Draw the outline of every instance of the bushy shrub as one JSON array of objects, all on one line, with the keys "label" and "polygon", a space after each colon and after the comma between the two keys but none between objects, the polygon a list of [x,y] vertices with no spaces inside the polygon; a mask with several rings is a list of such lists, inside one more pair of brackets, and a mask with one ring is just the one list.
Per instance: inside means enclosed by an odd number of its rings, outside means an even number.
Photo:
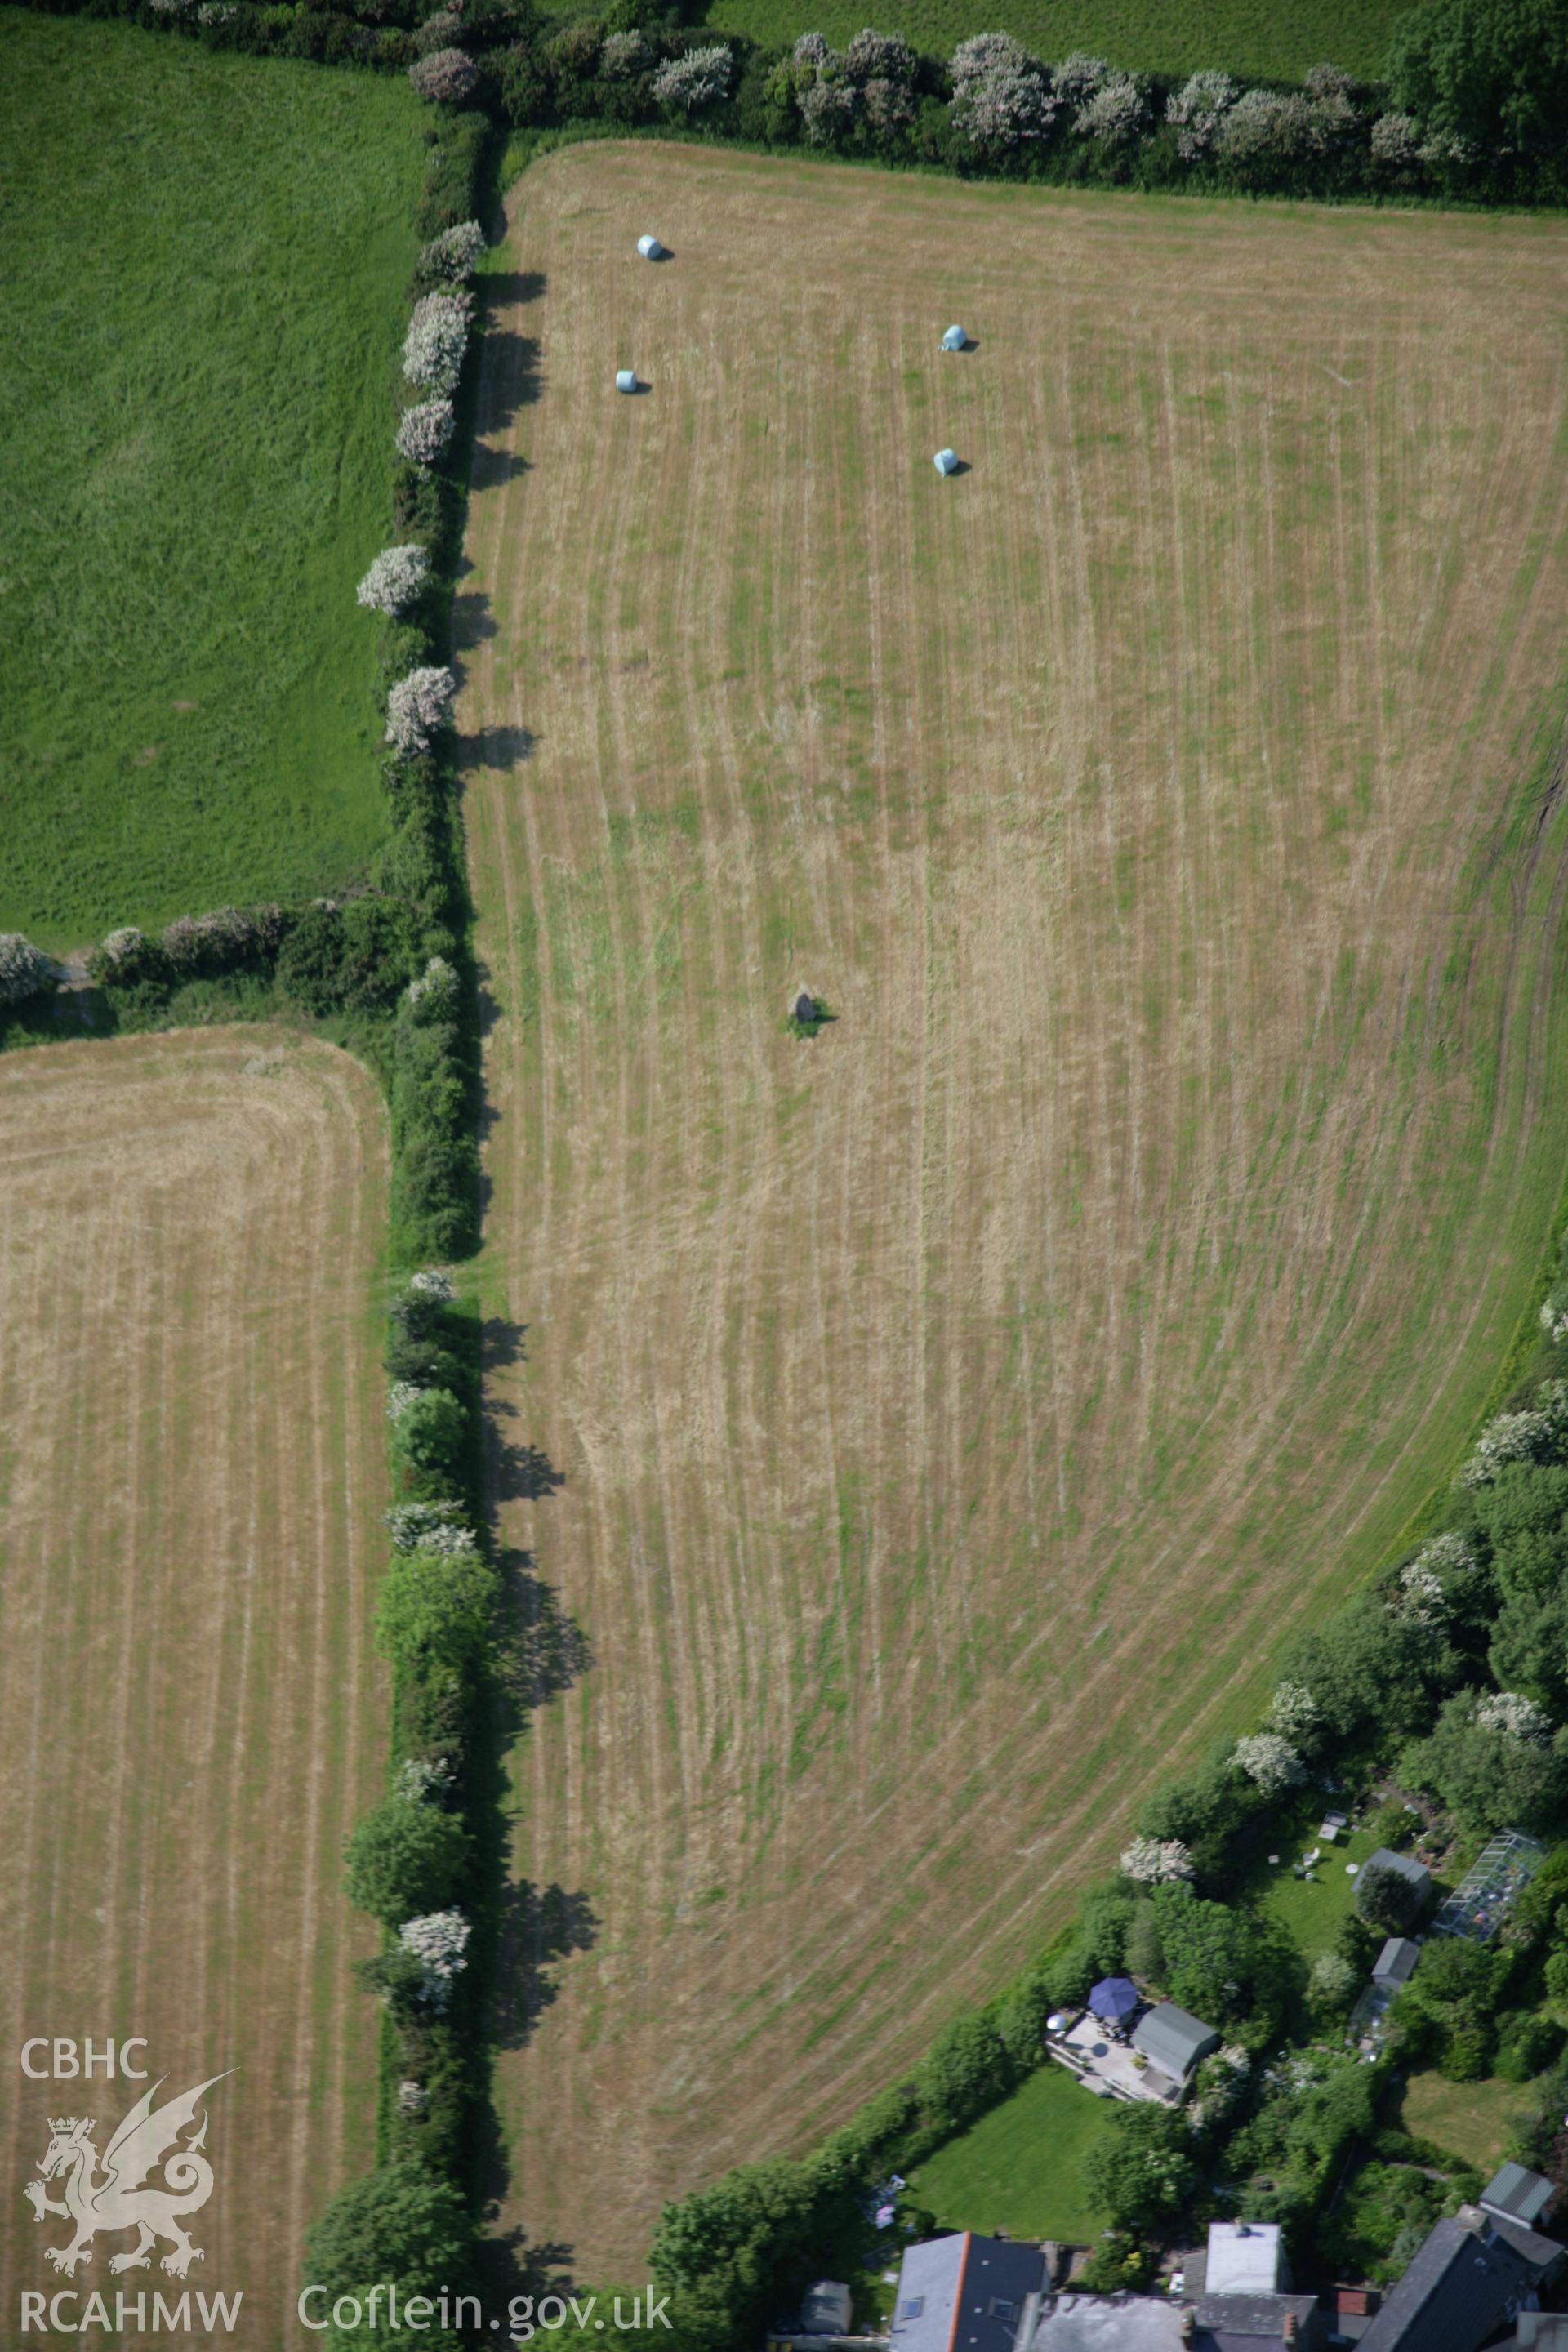
[{"label": "bushy shrub", "polygon": [[417,1471],[457,1475],[461,1468],[468,1423],[458,1399],[441,1389],[412,1389],[400,1393],[395,1390],[388,1400],[394,1443],[399,1454]]},{"label": "bushy shrub", "polygon": [[1386,1864],[1367,1864],[1358,1874],[1354,1893],[1355,1908],[1363,1919],[1386,1936],[1405,1935],[1415,1923],[1423,1902],[1419,1891],[1403,1873]]},{"label": "bushy shrub", "polygon": [[1407,1784],[1433,1789],[1461,1826],[1473,1834],[1488,1834],[1510,1825],[1530,1830],[1550,1827],[1560,1813],[1567,1789],[1560,1743],[1517,1737],[1497,1721],[1481,1720],[1478,1694],[1472,1691],[1458,1694],[1447,1703],[1431,1735],[1403,1756],[1399,1769]]},{"label": "bushy shrub", "polygon": [[488,1652],[499,1590],[494,1570],[478,1553],[439,1554],[422,1549],[394,1554],[384,1580],[377,1614],[378,1634],[384,1653],[396,1666],[428,1679],[437,1686],[457,1681],[470,1672]]},{"label": "bushy shrub", "polygon": [[418,954],[419,926],[412,909],[401,901],[369,896],[339,905],[326,900],[301,911],[277,958],[279,986],[305,1011],[320,1018],[336,1012],[362,1012],[384,1009],[403,991]]},{"label": "bushy shrub", "polygon": [[1563,2028],[1554,2020],[1536,2011],[1522,2011],[1499,2021],[1494,2071],[1502,2079],[1518,2084],[1525,2084],[1556,2062],[1563,2048]]},{"label": "bushy shrub", "polygon": [[19,933],[0,933],[0,1006],[20,1003],[41,992],[52,981],[53,968],[49,958]]},{"label": "bushy shrub", "polygon": [[651,94],[658,102],[689,117],[728,96],[733,74],[733,54],[727,44],[718,43],[694,47],[669,58],[654,77]]},{"label": "bushy shrub", "polygon": [[1245,91],[1225,115],[1215,140],[1215,152],[1242,177],[1257,181],[1321,152],[1324,142],[1323,128],[1309,99],[1298,93],[1284,94],[1255,87]]},{"label": "bushy shrub", "polygon": [[436,464],[449,446],[456,425],[455,409],[449,397],[438,396],[408,407],[400,420],[395,437],[396,449],[409,463],[427,467]]},{"label": "bushy shrub", "polygon": [[849,83],[819,79],[811,84],[801,95],[799,102],[800,116],[809,143],[830,147],[853,127],[858,112],[859,94]]},{"label": "bushy shrub", "polygon": [[1054,90],[1061,105],[1075,114],[1087,105],[1111,77],[1112,69],[1106,60],[1079,51],[1072,53],[1055,68],[1052,78]]},{"label": "bushy shrub", "polygon": [[418,544],[404,544],[386,549],[376,558],[357,587],[356,594],[359,604],[392,615],[401,614],[416,601],[429,575],[430,564],[427,551]]},{"label": "bushy shrub", "polygon": [[1309,1979],[1309,2001],[1315,2017],[1329,2019],[1343,2016],[1350,2008],[1360,1980],[1356,1969],[1344,1956],[1337,1952],[1328,1951],[1318,1954],[1312,1964]]},{"label": "bushy shrub", "polygon": [[1105,2214],[1113,2230],[1147,2232],[1171,2221],[1189,2201],[1197,2185],[1184,2120],[1152,2105],[1111,2105],[1109,2128],[1094,2144],[1083,2164],[1083,2184],[1093,2207]]},{"label": "bushy shrub", "polygon": [[479,69],[474,59],[459,47],[441,48],[416,60],[408,68],[408,78],[418,96],[429,101],[453,106],[464,106],[473,99],[479,86]]},{"label": "bushy shrub", "polygon": [[413,757],[428,750],[432,740],[446,723],[456,683],[452,671],[447,667],[423,666],[411,671],[393,686],[388,696],[385,739],[402,757]]},{"label": "bushy shrub", "polygon": [[909,43],[900,36],[888,36],[868,28],[853,37],[843,55],[843,68],[849,80],[864,88],[879,81],[908,89],[914,87],[920,62]]},{"label": "bushy shrub", "polygon": [[1268,1713],[1265,1728],[1298,1748],[1309,1743],[1321,1723],[1321,1712],[1310,1690],[1302,1683],[1283,1679],[1275,1688]]},{"label": "bushy shrub", "polygon": [[1194,72],[1169,100],[1165,119],[1175,131],[1177,150],[1184,162],[1191,163],[1212,154],[1225,118],[1241,94],[1240,86],[1226,73],[1211,70]]},{"label": "bushy shrub", "polygon": [[642,31],[634,28],[611,34],[605,37],[601,54],[600,72],[609,81],[628,81],[651,69],[654,62],[654,53]]},{"label": "bushy shrub", "polygon": [[1388,52],[1386,76],[1394,106],[1470,146],[1510,148],[1527,156],[1560,156],[1568,143],[1568,16],[1558,0],[1430,0],[1399,20]]},{"label": "bushy shrub", "polygon": [[414,310],[403,348],[403,371],[409,383],[437,396],[449,395],[456,386],[462,366],[472,317],[473,297],[465,290],[429,293],[420,298]]},{"label": "bushy shrub", "polygon": [[924,2109],[934,2125],[946,2134],[960,2130],[1004,2096],[1015,2080],[1015,2071],[993,2016],[984,2012],[954,2019],[939,2033],[918,2076]]},{"label": "bushy shrub", "polygon": [[345,1886],[350,1901],[390,1927],[416,1914],[437,1910],[452,1901],[468,1862],[468,1838],[460,1819],[430,1805],[395,1795],[374,1808],[356,1825],[344,1844]]},{"label": "bushy shrub", "polygon": [[328,2306],[339,2294],[363,2294],[370,2284],[395,2283],[406,2296],[458,2288],[467,2277],[475,2233],[463,2196],[456,2185],[434,2176],[418,2161],[387,2164],[339,2193],[306,2235],[305,2276],[321,2288]]}]

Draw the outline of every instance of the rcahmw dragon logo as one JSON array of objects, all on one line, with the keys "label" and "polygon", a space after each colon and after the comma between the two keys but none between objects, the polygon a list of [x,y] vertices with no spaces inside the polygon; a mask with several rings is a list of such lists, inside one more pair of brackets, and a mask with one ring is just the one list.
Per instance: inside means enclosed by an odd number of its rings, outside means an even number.
[{"label": "rcahmw dragon logo", "polygon": [[[204,2152],[207,2118],[200,2102],[221,2074],[153,2110],[153,2101],[164,2078],[152,2085],[119,2124],[104,2152],[101,2175],[91,2117],[50,2118],[50,2144],[37,2167],[40,2179],[27,2182],[23,2192],[41,2222],[47,2214],[68,2218],[76,2227],[68,2245],[46,2248],[46,2260],[66,2274],[90,2262],[94,2237],[135,2229],[139,2233],[136,2246],[110,2259],[111,2273],[148,2267],[156,2242],[166,2239],[174,2248],[160,2265],[164,2272],[182,2278],[204,2250],[193,2244],[180,2219],[205,2206],[214,2188],[214,2172]],[[43,2183],[63,2179],[64,2201],[47,2197]],[[193,2138],[180,2146],[179,2137],[198,2116],[201,2120]],[[161,2167],[163,2187],[145,2187],[148,2175]]]}]

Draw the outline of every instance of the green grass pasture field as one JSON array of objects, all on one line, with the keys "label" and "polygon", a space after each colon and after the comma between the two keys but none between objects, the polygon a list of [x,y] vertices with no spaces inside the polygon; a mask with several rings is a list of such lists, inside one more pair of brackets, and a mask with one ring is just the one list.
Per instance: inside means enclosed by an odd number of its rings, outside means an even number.
[{"label": "green grass pasture field", "polygon": [[879,9],[847,0],[711,0],[705,19],[712,27],[745,34],[766,47],[788,44],[807,29],[820,30],[836,45],[846,41],[868,20],[886,32],[900,32],[922,51],[945,57],[964,38],[982,30],[1006,29],[1048,61],[1085,49],[1131,70],[1175,73],[1216,67],[1238,75],[1294,81],[1314,64],[1329,60],[1369,79],[1379,73],[1392,26],[1407,8],[1409,0],[1302,0],[1288,10],[1268,6],[1264,0],[1200,0],[1176,10],[1152,0],[898,0]]},{"label": "green grass pasture field", "polygon": [[147,925],[227,901],[326,891],[364,864],[382,825],[369,617],[354,604],[354,583],[386,535],[389,408],[415,242],[410,218],[422,153],[418,105],[405,83],[292,63],[211,55],[192,43],[119,25],[54,18],[0,8],[0,267],[6,345],[0,373],[0,510],[5,514],[0,633],[0,929],[21,929],[57,950],[80,945],[121,921]]}]

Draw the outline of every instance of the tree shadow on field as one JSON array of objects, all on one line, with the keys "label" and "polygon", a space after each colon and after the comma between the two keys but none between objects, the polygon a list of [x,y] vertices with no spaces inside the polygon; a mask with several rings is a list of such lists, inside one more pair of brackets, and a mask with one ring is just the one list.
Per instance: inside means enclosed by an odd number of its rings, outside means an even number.
[{"label": "tree shadow on field", "polygon": [[526,2045],[541,2015],[559,1996],[559,1983],[552,1971],[556,1963],[594,1947],[600,1924],[585,1895],[552,1884],[542,1887],[522,1879],[505,1888],[500,1910],[495,2030],[499,2046],[513,2050]]},{"label": "tree shadow on field", "polygon": [[527,726],[500,725],[458,734],[457,743],[459,763],[464,770],[481,769],[492,772],[506,772],[529,761],[539,739]]},{"label": "tree shadow on field", "polygon": [[454,650],[458,656],[495,638],[498,631],[487,592],[479,588],[466,588],[456,592],[451,601],[451,632]]},{"label": "tree shadow on field", "polygon": [[563,1606],[555,1589],[538,1574],[534,1554],[512,1549],[499,1556],[505,1591],[505,1651],[508,1662],[507,1688],[516,1711],[515,1729],[521,1730],[524,1717],[573,1686],[594,1664],[592,1644],[584,1630]]}]

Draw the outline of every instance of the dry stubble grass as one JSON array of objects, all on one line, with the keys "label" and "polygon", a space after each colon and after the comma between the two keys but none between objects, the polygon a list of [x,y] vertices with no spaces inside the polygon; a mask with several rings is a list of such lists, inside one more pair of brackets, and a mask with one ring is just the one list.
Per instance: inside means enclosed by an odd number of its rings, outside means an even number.
[{"label": "dry stubble grass", "polygon": [[[369,1630],[369,1588],[384,1478],[374,1294],[386,1211],[384,1109],[370,1077],[335,1049],[254,1030],[40,1048],[0,1062],[0,1556],[5,1560],[0,1727],[7,1862],[6,1930],[0,1954],[4,2311],[15,2321],[18,2289],[59,2286],[42,2252],[68,2234],[59,2220],[36,2224],[19,2192],[47,2145],[48,2114],[90,2112],[111,2129],[139,2086],[24,2081],[16,2054],[27,2036],[147,2036],[146,2063],[174,2092],[232,2067],[212,2095],[208,2136],[217,2186],[191,2231],[205,2253],[187,2284],[246,2293],[237,2346],[291,2343],[302,2231],[332,2189],[370,2158],[375,2015],[349,1973],[367,1937],[341,1896],[340,1843],[384,1769],[384,1708]],[[119,2238],[100,2242],[79,2288],[179,2291],[158,2269],[110,2281]]]},{"label": "dry stubble grass", "polygon": [[[506,2074],[517,2214],[603,2276],[639,2261],[658,2201],[735,2159],[807,2144],[1038,1947],[1152,1782],[1257,1704],[1280,1642],[1370,1567],[1452,1457],[1521,1311],[1568,1148],[1556,971],[1565,826],[1516,821],[1563,677],[1565,226],[980,191],[647,146],[564,153],[521,184],[482,392],[465,697],[471,865],[492,988],[489,1299],[531,1328],[495,1402],[565,1475],[558,1495],[501,1513],[591,1635],[597,1664],[536,1719],[516,1759],[519,1872],[589,1894],[601,1925]],[[785,991],[806,984],[840,1017],[812,1045],[784,1034]],[[930,454],[949,441],[973,470],[941,483]],[[632,253],[649,226],[674,248],[659,268]],[[978,348],[937,353],[952,318]],[[617,400],[617,364],[652,388]]]}]

